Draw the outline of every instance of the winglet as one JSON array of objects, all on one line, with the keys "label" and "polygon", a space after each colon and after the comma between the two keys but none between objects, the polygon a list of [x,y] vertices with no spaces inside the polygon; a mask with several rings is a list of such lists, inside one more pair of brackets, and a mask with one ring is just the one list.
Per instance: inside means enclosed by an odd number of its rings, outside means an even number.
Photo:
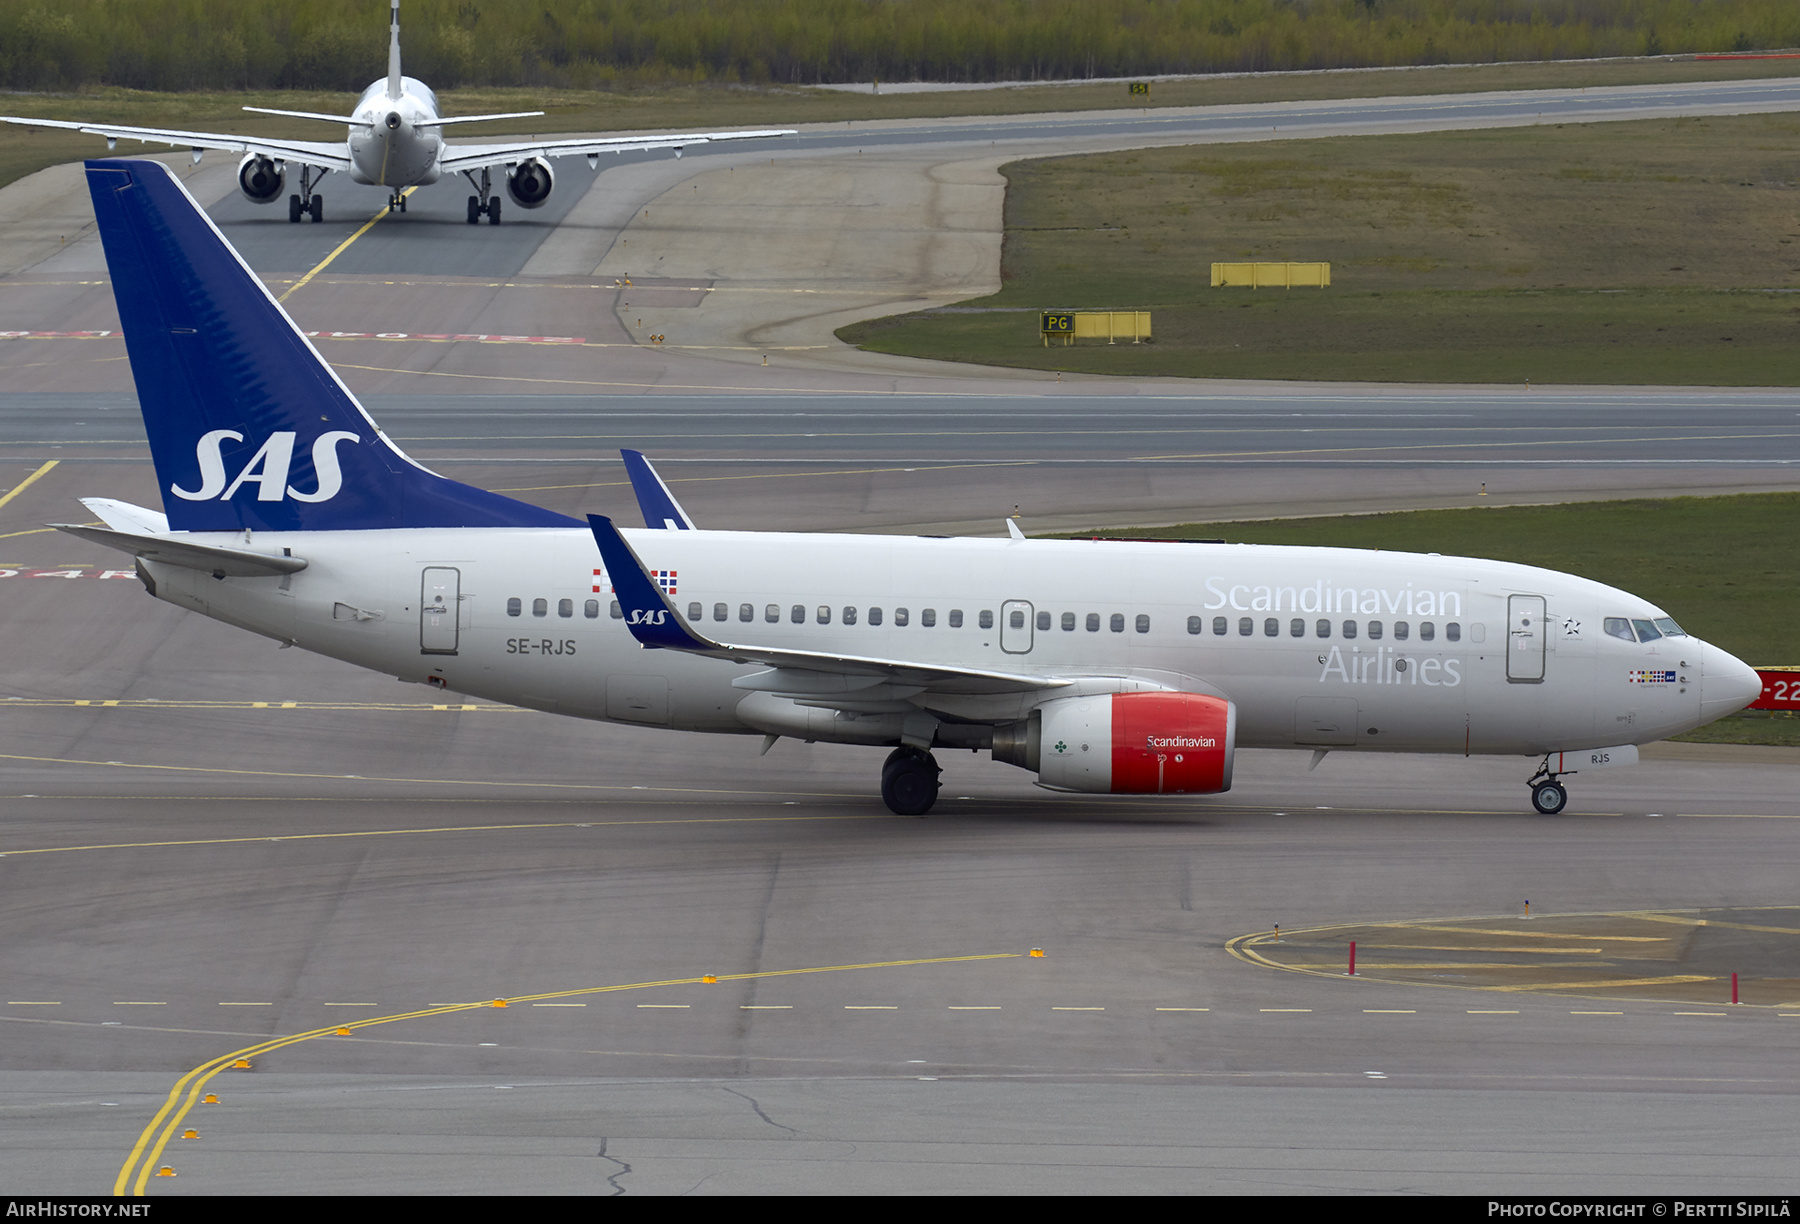
[{"label": "winglet", "polygon": [[690,631],[678,611],[609,518],[590,514],[588,520],[629,630],[642,646],[653,649],[666,648],[711,652],[718,649],[717,644]]},{"label": "winglet", "polygon": [[622,449],[621,454],[647,527],[654,529],[695,530],[695,525],[644,455],[636,450]]}]

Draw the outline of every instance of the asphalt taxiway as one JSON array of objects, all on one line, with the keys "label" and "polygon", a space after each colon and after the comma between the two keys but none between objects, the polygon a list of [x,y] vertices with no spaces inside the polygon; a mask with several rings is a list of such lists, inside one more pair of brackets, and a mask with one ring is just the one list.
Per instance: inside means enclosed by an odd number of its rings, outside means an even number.
[{"label": "asphalt taxiway", "polygon": [[[0,705],[0,1168],[31,1193],[1055,1192],[1781,1193],[1791,1183],[1800,991],[1793,968],[1794,752],[1656,746],[1640,766],[1576,777],[1565,816],[1530,815],[1520,759],[1377,758],[1246,752],[1230,794],[1180,803],[1053,796],[985,758],[947,753],[944,798],[927,819],[894,818],[875,794],[879,750],[689,736],[590,724],[424,692],[194,617],[147,597],[116,556],[40,526],[79,515],[82,494],[157,504],[117,340],[65,333],[0,346],[0,583],[8,659]],[[304,327],[377,333],[318,341],[405,447],[460,479],[562,509],[632,514],[615,447],[664,455],[683,501],[703,522],[765,528],[994,531],[1016,503],[1032,526],[1470,503],[1484,480],[1495,498],[1794,486],[1796,407],[1789,393],[1546,392],[1052,384],[1028,375],[851,368],[855,355],[769,366],[637,344],[616,291],[375,283],[442,274],[407,267],[335,277],[335,264],[289,299]],[[0,331],[106,331],[107,287],[78,240],[56,266],[0,280]],[[492,228],[441,226],[430,259],[491,257]],[[1336,973],[1333,943],[1365,933],[1364,973]]]}]

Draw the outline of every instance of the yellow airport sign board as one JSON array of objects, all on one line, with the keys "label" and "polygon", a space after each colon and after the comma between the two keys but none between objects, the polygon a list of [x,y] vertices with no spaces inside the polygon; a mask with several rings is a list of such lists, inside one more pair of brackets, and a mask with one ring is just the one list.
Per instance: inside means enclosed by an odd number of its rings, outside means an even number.
[{"label": "yellow airport sign board", "polygon": [[1321,262],[1214,262],[1212,266],[1212,287],[1322,287],[1330,286],[1330,263]]},{"label": "yellow airport sign board", "polygon": [[1143,311],[1066,311],[1041,313],[1040,329],[1046,347],[1052,335],[1062,337],[1065,346],[1081,339],[1103,339],[1110,343],[1128,342],[1140,343],[1151,339],[1151,314]]}]

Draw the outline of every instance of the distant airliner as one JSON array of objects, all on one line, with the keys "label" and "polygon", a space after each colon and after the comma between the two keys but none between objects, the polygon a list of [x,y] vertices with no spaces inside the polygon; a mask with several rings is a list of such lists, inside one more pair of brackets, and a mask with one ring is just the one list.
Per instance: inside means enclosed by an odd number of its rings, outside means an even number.
[{"label": "distant airliner", "polygon": [[195,162],[206,148],[243,154],[236,179],[244,197],[257,204],[273,204],[286,191],[289,165],[299,166],[299,191],[288,196],[288,221],[323,221],[323,198],[312,189],[328,172],[347,171],[353,182],[388,187],[390,210],[406,211],[406,188],[431,184],[447,174],[461,173],[478,193],[468,198],[467,223],[476,224],[484,216],[494,225],[501,223],[500,197],[493,191],[491,171],[504,168],[506,193],[525,210],[542,207],[552,194],[554,178],[548,158],[585,154],[592,170],[603,152],[673,148],[678,158],[685,146],[710,142],[795,135],[790,129],[631,137],[606,137],[455,146],[444,143],[441,129],[447,125],[538,116],[542,111],[440,118],[437,96],[423,83],[401,74],[398,1],[392,3],[388,76],[367,87],[349,116],[243,107],[250,112],[349,124],[348,138],[339,142],[305,142],[94,123],[0,116],[0,121],[27,126],[71,129],[105,137],[110,150],[123,138],[192,148]]},{"label": "distant airliner", "polygon": [[1437,555],[1265,546],[994,539],[700,531],[640,454],[625,457],[649,530],[622,530],[600,515],[584,522],[439,477],[408,458],[387,438],[165,166],[151,161],[97,160],[86,170],[166,511],[95,498],[84,503],[108,525],[62,529],[135,555],[139,577],[153,596],[268,637],[418,683],[578,717],[707,732],[891,747],[880,789],[893,812],[923,814],[939,792],[933,748],[985,750],[1063,792],[1202,795],[1229,789],[1237,746],[1369,751],[1528,755],[1542,759],[1528,783],[1539,812],[1561,811],[1567,773],[1635,762],[1637,747],[1737,711],[1761,692],[1757,674],[1729,653],[1686,634],[1659,607],[1598,582],[1522,565]]}]

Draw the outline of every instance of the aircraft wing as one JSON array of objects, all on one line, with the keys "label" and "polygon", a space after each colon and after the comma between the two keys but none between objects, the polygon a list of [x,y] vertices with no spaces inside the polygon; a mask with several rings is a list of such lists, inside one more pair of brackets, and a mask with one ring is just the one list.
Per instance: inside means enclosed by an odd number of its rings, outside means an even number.
[{"label": "aircraft wing", "polygon": [[439,164],[446,174],[516,163],[527,159],[579,155],[594,157],[601,153],[615,153],[634,150],[673,148],[678,152],[685,146],[705,143],[796,135],[792,129],[622,137],[591,137],[497,144],[466,144],[446,145]]},{"label": "aircraft wing", "polygon": [[67,129],[105,137],[110,149],[121,139],[196,149],[206,149],[240,153],[257,153],[277,160],[297,162],[333,171],[347,171],[351,165],[346,141],[324,142],[296,141],[247,136],[5,116],[0,116],[0,121],[23,126]]},{"label": "aircraft wing", "polygon": [[[609,518],[597,515],[587,516],[629,628],[640,644],[649,649],[671,649],[739,663],[757,663],[786,672],[805,672],[822,676],[816,692],[849,691],[885,684],[937,693],[984,694],[1036,691],[1070,686],[1071,681],[1055,677],[942,666],[914,661],[791,650],[716,641],[695,631],[661,590]],[[775,685],[753,685],[791,691],[796,687],[792,681]]]}]

